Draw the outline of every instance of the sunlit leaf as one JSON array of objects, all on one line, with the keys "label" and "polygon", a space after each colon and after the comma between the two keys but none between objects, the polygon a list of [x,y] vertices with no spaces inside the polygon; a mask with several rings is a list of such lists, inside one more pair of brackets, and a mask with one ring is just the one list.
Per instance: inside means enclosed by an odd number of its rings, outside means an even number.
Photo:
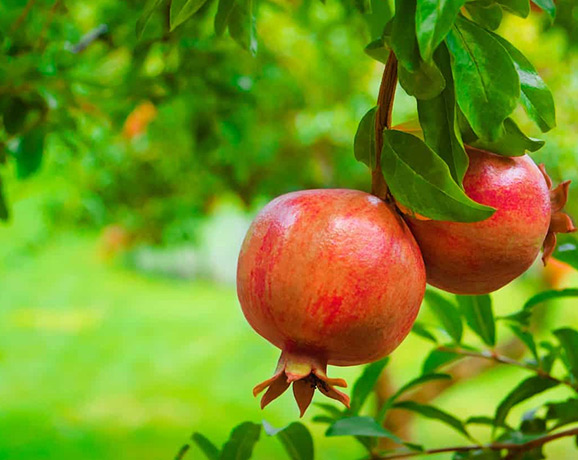
[{"label": "sunlit leaf", "polygon": [[461,311],[468,325],[487,345],[494,346],[496,342],[495,331],[495,321],[493,313],[491,297],[488,295],[481,295],[479,296],[457,296],[458,303]]},{"label": "sunlit leaf", "polygon": [[568,264],[574,268],[574,269],[578,270],[578,240],[576,237],[569,235],[561,235],[559,243],[555,251],[554,256],[559,260]]}]

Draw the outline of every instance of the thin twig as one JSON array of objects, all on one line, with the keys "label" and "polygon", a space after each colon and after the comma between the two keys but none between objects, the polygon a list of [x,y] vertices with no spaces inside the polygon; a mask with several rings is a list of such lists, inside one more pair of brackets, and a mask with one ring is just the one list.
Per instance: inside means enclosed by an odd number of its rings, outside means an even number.
[{"label": "thin twig", "polygon": [[395,453],[388,455],[377,457],[380,460],[396,459],[427,455],[431,455],[449,452],[467,452],[479,450],[492,450],[494,451],[507,450],[516,455],[532,450],[552,441],[562,438],[571,436],[578,435],[578,427],[575,428],[533,439],[525,443],[518,444],[514,443],[493,443],[485,445],[456,446],[418,451],[413,452]]},{"label": "thin twig", "polygon": [[48,13],[48,16],[43,26],[38,38],[37,47],[39,50],[43,50],[46,44],[45,42],[48,31],[55,17],[56,12],[58,8],[59,8],[61,4],[61,0],[55,0]]},{"label": "thin twig", "polygon": [[491,360],[497,363],[510,365],[530,371],[541,377],[569,387],[578,392],[578,386],[569,381],[560,379],[555,377],[551,374],[542,369],[513,359],[488,350],[479,352],[469,350],[461,348],[446,347],[442,346],[437,349],[441,351],[459,354],[463,356]]},{"label": "thin twig", "polygon": [[26,19],[36,1],[37,0],[28,0],[28,1],[20,15],[18,17],[12,25],[10,29],[10,33],[11,33],[15,32]]},{"label": "thin twig", "polygon": [[390,54],[382,76],[377,102],[377,107],[375,124],[376,144],[376,160],[372,172],[372,194],[384,200],[385,200],[388,194],[388,188],[383,176],[381,165],[381,152],[383,145],[383,129],[391,129],[391,123],[397,79],[397,60],[393,50]]}]

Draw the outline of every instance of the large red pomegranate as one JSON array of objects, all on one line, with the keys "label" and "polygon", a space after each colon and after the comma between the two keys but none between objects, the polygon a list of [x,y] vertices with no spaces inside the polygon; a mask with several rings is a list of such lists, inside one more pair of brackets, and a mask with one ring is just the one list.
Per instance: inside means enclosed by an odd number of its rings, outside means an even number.
[{"label": "large red pomegranate", "polygon": [[462,223],[426,220],[407,217],[407,221],[420,247],[425,261],[428,283],[449,292],[460,294],[485,294],[499,289],[519,276],[529,268],[539,254],[540,249],[544,247],[544,263],[548,260],[556,244],[555,232],[567,232],[575,230],[570,218],[561,211],[567,200],[569,181],[559,185],[556,189],[550,190],[551,182],[542,166],[538,167],[529,156],[507,157],[468,147],[470,163],[464,179],[464,187],[467,195],[475,201],[498,209],[490,219],[474,223]]},{"label": "large red pomegranate", "polygon": [[404,221],[392,208],[376,197],[359,191],[338,189],[293,192],[276,198],[259,213],[249,229],[239,256],[237,280],[238,297],[247,320],[260,335],[282,350],[274,376],[254,388],[255,395],[268,388],[261,401],[262,408],[281,394],[293,383],[293,391],[302,416],[310,403],[316,388],[327,396],[348,405],[349,397],[333,387],[346,387],[345,380],[328,378],[326,374],[327,364],[345,366],[366,363],[379,359],[395,349],[410,331],[425,292],[425,270],[419,248]]}]

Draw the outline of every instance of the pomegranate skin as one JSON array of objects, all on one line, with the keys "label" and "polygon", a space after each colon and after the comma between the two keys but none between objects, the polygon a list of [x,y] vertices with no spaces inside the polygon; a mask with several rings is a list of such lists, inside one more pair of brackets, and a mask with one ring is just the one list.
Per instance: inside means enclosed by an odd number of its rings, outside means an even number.
[{"label": "pomegranate skin", "polygon": [[458,294],[478,295],[492,292],[504,286],[519,276],[529,268],[538,256],[549,229],[552,212],[549,186],[543,173],[529,156],[505,157],[474,149],[468,149],[470,164],[464,178],[464,188],[467,195],[475,201],[498,209],[493,216],[481,222],[465,223],[421,220],[405,217],[420,247],[425,261],[428,283],[446,291]]},{"label": "pomegranate skin", "polygon": [[254,389],[255,394],[269,387],[262,401],[262,408],[286,390],[290,383],[295,382],[293,389],[302,414],[309,405],[315,386],[328,396],[348,404],[347,396],[333,389],[333,385],[346,386],[342,379],[328,379],[325,373],[327,364],[346,366],[371,362],[388,354],[396,348],[410,331],[425,293],[425,270],[420,251],[410,231],[400,216],[381,200],[364,192],[341,189],[299,191],[283,195],[270,202],[256,217],[247,234],[239,256],[237,278],[238,296],[246,319],[258,333],[283,351],[275,376]]}]

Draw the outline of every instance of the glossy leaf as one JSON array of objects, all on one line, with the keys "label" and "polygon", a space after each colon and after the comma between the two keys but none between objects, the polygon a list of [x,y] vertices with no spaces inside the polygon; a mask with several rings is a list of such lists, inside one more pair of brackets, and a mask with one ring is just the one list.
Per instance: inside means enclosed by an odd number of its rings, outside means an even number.
[{"label": "glossy leaf", "polygon": [[420,61],[416,71],[409,71],[401,65],[398,70],[399,81],[404,90],[410,95],[415,97],[419,100],[427,100],[438,96],[443,90],[446,84],[445,80],[441,72],[435,63],[431,63],[424,61]]},{"label": "glossy leaf", "polygon": [[570,328],[562,328],[553,332],[559,341],[566,358],[568,369],[574,378],[578,380],[578,331]]},{"label": "glossy leaf", "polygon": [[427,357],[424,362],[422,368],[422,374],[427,374],[431,373],[445,365],[457,360],[463,358],[463,355],[453,352],[445,351],[434,349]]},{"label": "glossy leaf", "polygon": [[18,178],[22,179],[27,178],[36,172],[41,166],[44,148],[45,136],[45,132],[40,128],[38,128],[25,134],[21,139],[13,155],[16,161],[16,170]]},{"label": "glossy leaf", "polygon": [[490,346],[494,346],[496,342],[495,331],[495,320],[494,318],[491,299],[489,295],[482,295],[480,296],[457,296],[459,306],[464,317],[469,327],[481,338],[483,342]]},{"label": "glossy leaf", "polygon": [[371,37],[374,38],[382,37],[385,28],[393,16],[393,11],[389,1],[377,0],[371,0],[371,13],[363,16],[369,26]]},{"label": "glossy leaf", "polygon": [[497,0],[497,3],[503,6],[507,10],[512,13],[520,17],[525,18],[529,15],[530,11],[530,0]]},{"label": "glossy leaf", "polygon": [[514,121],[510,118],[506,118],[503,124],[503,131],[499,138],[494,141],[490,141],[479,139],[468,143],[472,146],[480,149],[489,151],[496,154],[507,156],[520,156],[525,155],[527,151],[534,152],[538,150],[544,146],[545,142],[541,139],[531,138],[525,135]]},{"label": "glossy leaf", "polygon": [[559,242],[554,255],[557,259],[568,264],[574,268],[574,269],[578,270],[578,240],[576,237],[569,235],[561,235]]},{"label": "glossy leaf", "polygon": [[533,376],[526,379],[517,386],[502,400],[497,409],[495,415],[495,423],[497,427],[504,423],[509,412],[514,406],[534,396],[558,385],[558,382],[536,376]]},{"label": "glossy leaf", "polygon": [[145,28],[152,15],[154,14],[155,10],[165,3],[166,0],[148,0],[145,5],[141,14],[136,24],[136,32],[137,38],[141,38]]},{"label": "glossy leaf", "polygon": [[434,343],[437,343],[437,339],[423,324],[419,322],[415,322],[412,328],[411,332],[412,332],[421,337]]},{"label": "glossy leaf", "polygon": [[442,44],[435,53],[435,60],[446,82],[444,90],[437,96],[428,100],[417,100],[417,105],[420,123],[423,130],[425,141],[431,149],[435,151],[447,164],[455,182],[461,184],[468,166],[468,158],[461,139],[458,123],[455,91],[453,77],[451,72],[450,57],[446,46]]},{"label": "glossy leaf", "polygon": [[477,203],[470,199],[460,187],[453,181],[448,167],[444,161],[420,139],[407,133],[394,130],[385,130],[384,135],[384,143],[382,153],[382,165],[385,179],[395,199],[404,206],[414,212],[423,216],[438,220],[466,222],[471,222],[483,220],[491,216],[495,210]]},{"label": "glossy leaf", "polygon": [[197,432],[192,435],[191,439],[198,447],[203,453],[207,459],[212,460],[219,460],[220,453],[219,450],[210,440],[200,433]]},{"label": "glossy leaf", "polygon": [[225,31],[227,27],[229,18],[232,11],[234,7],[236,0],[219,0],[217,12],[215,16],[214,24],[215,32],[218,36],[222,35]]},{"label": "glossy leaf", "polygon": [[425,296],[428,305],[442,324],[443,328],[447,333],[456,343],[460,343],[461,341],[463,330],[462,320],[458,309],[454,303],[436,292],[428,289]]},{"label": "glossy leaf", "polygon": [[431,60],[436,49],[444,39],[448,33],[457,17],[459,10],[464,4],[466,0],[417,0],[416,17],[416,29],[418,44],[421,55],[425,61]]},{"label": "glossy leaf", "polygon": [[556,126],[556,119],[554,99],[549,89],[534,67],[526,57],[515,47],[509,42],[496,34],[495,37],[509,53],[513,61],[515,67],[520,79],[521,89],[521,101],[525,108],[529,116],[538,126],[544,132],[548,131]]},{"label": "glossy leaf", "polygon": [[371,417],[367,416],[356,416],[341,419],[334,423],[326,432],[326,436],[363,436],[383,438],[387,438],[403,445],[403,441],[393,433],[383,427]]},{"label": "glossy leaf", "polygon": [[361,120],[354,138],[354,155],[357,160],[364,163],[371,169],[375,168],[376,154],[375,121],[377,107],[374,107],[365,114]]},{"label": "glossy leaf", "polygon": [[365,53],[372,58],[384,64],[386,64],[389,57],[390,49],[389,47],[382,38],[380,38],[373,41],[367,45],[364,49]]},{"label": "glossy leaf", "polygon": [[503,17],[502,8],[496,3],[490,3],[479,1],[475,1],[473,2],[467,2],[465,5],[466,10],[471,16],[474,21],[486,28],[492,30],[496,30],[500,25]]},{"label": "glossy leaf", "polygon": [[241,47],[251,52],[254,56],[257,51],[256,20],[254,0],[237,0],[232,9],[229,16],[228,28],[231,36]]},{"label": "glossy leaf", "polygon": [[275,428],[265,421],[263,421],[264,428],[267,434],[271,436],[276,436],[280,440],[289,456],[293,460],[314,460],[314,445],[312,436],[307,427],[301,423],[297,422],[294,422],[284,428],[278,429]]},{"label": "glossy leaf", "polygon": [[542,9],[547,12],[553,22],[556,16],[556,6],[554,2],[554,0],[532,0],[533,2],[534,3]]},{"label": "glossy leaf", "polygon": [[425,417],[443,422],[466,437],[471,438],[465,427],[463,422],[454,416],[433,406],[418,403],[414,401],[402,401],[394,404],[393,408],[404,409],[415,412]]},{"label": "glossy leaf", "polygon": [[492,34],[465,18],[459,17],[456,23],[448,35],[447,40],[448,47],[453,57],[452,62],[452,67],[455,83],[458,104],[478,137],[487,140],[493,141],[499,138],[502,132],[502,124],[515,108],[520,94],[520,83],[518,75],[510,56],[503,46],[494,38]]},{"label": "glossy leaf", "polygon": [[174,0],[171,4],[170,19],[170,30],[173,31],[177,27],[185,22],[203,6],[206,0],[187,0],[178,11],[173,11],[173,7],[178,4]]},{"label": "glossy leaf", "polygon": [[353,386],[351,394],[351,403],[349,412],[352,414],[358,414],[367,399],[373,391],[379,379],[389,360],[387,357],[383,359],[370,364],[365,367],[363,372],[359,378],[358,378]]},{"label": "glossy leaf", "polygon": [[255,445],[259,439],[261,431],[261,425],[250,422],[244,422],[233,429],[228,441],[224,445],[220,456],[220,460],[246,460],[250,459]]}]

